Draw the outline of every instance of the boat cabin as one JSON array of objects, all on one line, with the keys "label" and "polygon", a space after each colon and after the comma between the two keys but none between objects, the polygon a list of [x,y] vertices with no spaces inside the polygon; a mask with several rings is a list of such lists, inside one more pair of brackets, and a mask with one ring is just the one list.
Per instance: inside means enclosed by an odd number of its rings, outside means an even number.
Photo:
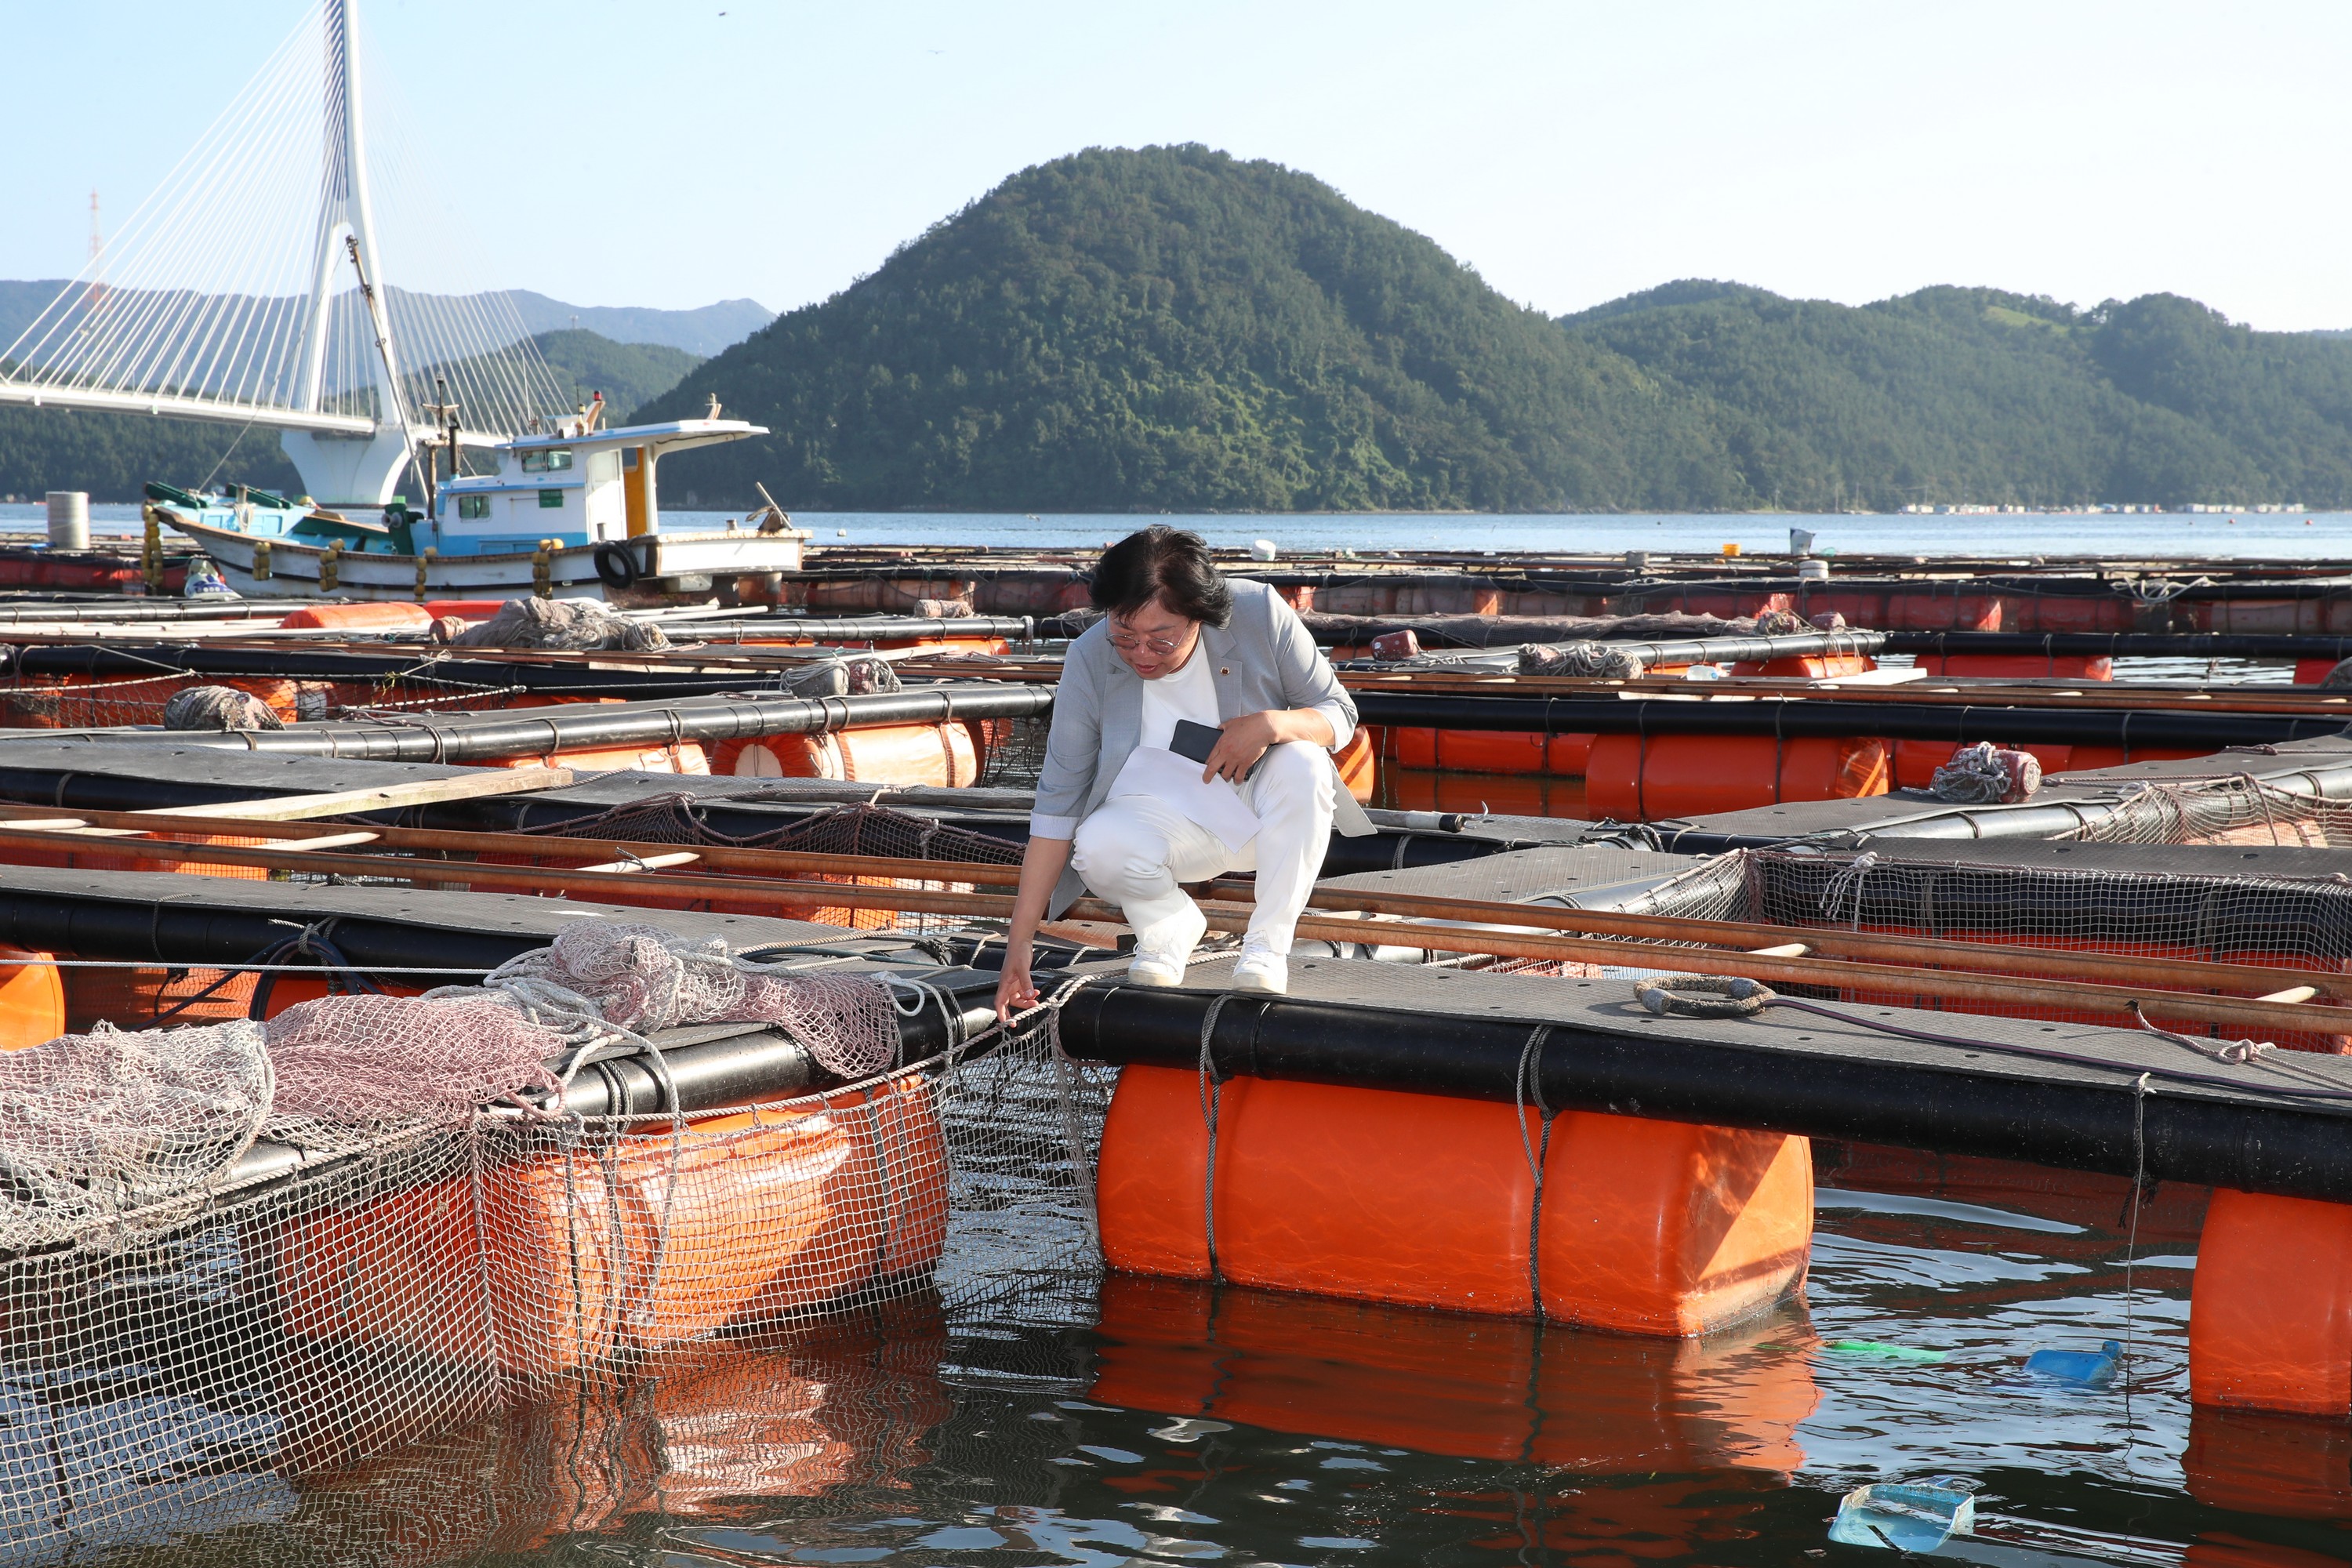
[{"label": "boat cabin", "polygon": [[648,425],[525,437],[494,447],[499,468],[492,474],[453,478],[443,484],[436,498],[436,516],[415,526],[416,543],[436,545],[443,556],[528,552],[549,541],[560,547],[578,547],[657,531],[659,523],[655,469],[662,454],[765,434],[765,428],[732,419],[689,419]]}]

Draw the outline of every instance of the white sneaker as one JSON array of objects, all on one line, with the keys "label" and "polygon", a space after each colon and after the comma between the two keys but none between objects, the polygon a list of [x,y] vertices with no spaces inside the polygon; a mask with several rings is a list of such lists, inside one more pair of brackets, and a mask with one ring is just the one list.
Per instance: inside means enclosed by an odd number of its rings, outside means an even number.
[{"label": "white sneaker", "polygon": [[1232,991],[1276,994],[1286,994],[1287,971],[1286,956],[1247,942],[1234,968],[1230,984]]},{"label": "white sneaker", "polygon": [[1129,983],[1139,986],[1162,988],[1177,987],[1182,984],[1190,955],[1207,930],[1206,917],[1188,899],[1185,911],[1140,931],[1128,973]]}]

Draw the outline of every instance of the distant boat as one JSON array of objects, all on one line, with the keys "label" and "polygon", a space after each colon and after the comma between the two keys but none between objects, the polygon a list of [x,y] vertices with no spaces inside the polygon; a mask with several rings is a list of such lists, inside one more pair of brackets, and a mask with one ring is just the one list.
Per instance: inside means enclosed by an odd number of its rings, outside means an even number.
[{"label": "distant boat", "polygon": [[592,416],[552,433],[527,436],[487,448],[499,459],[496,472],[448,479],[423,511],[395,500],[377,516],[334,510],[247,488],[224,494],[191,492],[156,482],[144,489],[156,521],[198,542],[236,593],[254,597],[323,595],[357,599],[500,598],[534,594],[650,603],[673,598],[763,596],[767,574],[800,569],[807,534],[772,504],[743,530],[673,532],[661,530],[655,476],[662,454],[767,434],[765,427],[715,416],[599,430]]}]

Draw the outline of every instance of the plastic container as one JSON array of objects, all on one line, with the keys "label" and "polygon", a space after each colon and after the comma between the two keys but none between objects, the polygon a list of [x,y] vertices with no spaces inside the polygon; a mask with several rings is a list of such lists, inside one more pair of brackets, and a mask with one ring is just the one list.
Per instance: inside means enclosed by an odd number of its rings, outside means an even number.
[{"label": "plastic container", "polygon": [[1918,1483],[1879,1483],[1857,1489],[1843,1497],[1829,1533],[1831,1542],[1911,1552],[1930,1552],[1954,1535],[1973,1534],[1975,1510],[1973,1493],[1957,1487],[1926,1482]]},{"label": "plastic container", "polygon": [[2102,1389],[2111,1384],[2120,1365],[2122,1351],[2119,1342],[2109,1340],[2096,1352],[2042,1350],[2032,1352],[2026,1363],[2027,1373],[2084,1389]]}]

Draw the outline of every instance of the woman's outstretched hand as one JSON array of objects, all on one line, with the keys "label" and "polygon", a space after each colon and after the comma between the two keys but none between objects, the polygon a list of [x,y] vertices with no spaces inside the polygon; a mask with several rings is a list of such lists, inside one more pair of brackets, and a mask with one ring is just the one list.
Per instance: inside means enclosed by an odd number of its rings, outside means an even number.
[{"label": "woman's outstretched hand", "polygon": [[999,1020],[1009,1024],[1016,1014],[1037,1005],[1040,996],[1032,976],[1030,953],[1024,943],[1018,951],[1007,950],[996,993],[995,1008]]}]

